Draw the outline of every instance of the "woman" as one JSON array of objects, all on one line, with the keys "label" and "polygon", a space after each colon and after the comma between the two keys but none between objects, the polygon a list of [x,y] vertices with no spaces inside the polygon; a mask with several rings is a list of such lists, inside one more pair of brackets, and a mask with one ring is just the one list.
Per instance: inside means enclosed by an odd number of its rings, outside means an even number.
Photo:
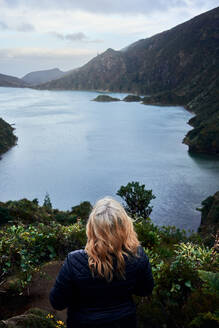
[{"label": "woman", "polygon": [[145,296],[151,294],[154,284],[149,261],[143,249],[140,245],[133,227],[132,219],[126,213],[121,204],[110,198],[106,197],[98,201],[94,207],[88,220],[86,229],[87,237],[87,242],[85,250],[79,250],[69,253],[59,273],[54,286],[50,294],[50,301],[53,307],[58,310],[68,309],[67,328],[92,328],[96,327],[103,328],[107,327],[136,328],[136,309],[132,297],[133,294],[141,296]]}]

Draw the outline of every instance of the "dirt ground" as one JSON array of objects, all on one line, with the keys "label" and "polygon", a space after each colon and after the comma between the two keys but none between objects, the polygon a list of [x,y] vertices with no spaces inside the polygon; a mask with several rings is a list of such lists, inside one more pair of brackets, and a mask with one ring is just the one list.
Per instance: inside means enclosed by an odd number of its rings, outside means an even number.
[{"label": "dirt ground", "polygon": [[58,273],[59,272],[63,262],[59,261],[55,261],[57,262],[52,262],[47,264],[42,267],[42,270],[34,275],[32,283],[29,290],[29,296],[28,309],[30,308],[34,308],[36,307],[50,312],[56,314],[59,319],[65,322],[66,322],[66,310],[60,311],[58,311],[54,310],[50,304],[49,299],[49,294],[55,282],[56,277]]},{"label": "dirt ground", "polygon": [[65,322],[66,322],[66,310],[62,311],[58,311],[54,310],[50,304],[49,299],[49,294],[54,284],[57,275],[62,265],[63,261],[54,261],[44,265],[39,272],[35,273],[31,284],[28,289],[28,292],[21,296],[17,295],[16,296],[6,290],[1,294],[0,301],[0,319],[7,319],[13,316],[22,314],[26,311],[31,308],[37,308],[45,310],[57,316],[57,318]]}]

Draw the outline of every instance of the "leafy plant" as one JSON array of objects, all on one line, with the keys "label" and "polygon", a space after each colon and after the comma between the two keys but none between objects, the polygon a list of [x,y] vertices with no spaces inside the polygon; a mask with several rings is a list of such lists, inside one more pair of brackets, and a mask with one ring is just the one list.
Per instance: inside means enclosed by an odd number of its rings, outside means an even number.
[{"label": "leafy plant", "polygon": [[204,283],[205,290],[209,291],[207,292],[218,293],[219,296],[219,272],[213,272],[201,270],[198,270],[198,273],[200,278]]},{"label": "leafy plant", "polygon": [[185,243],[182,242],[176,246],[176,250],[175,251],[176,255],[175,259],[172,263],[171,266],[171,270],[180,265],[190,267],[194,269],[205,267],[205,268],[211,266],[213,258],[212,255],[212,249],[189,242]]}]

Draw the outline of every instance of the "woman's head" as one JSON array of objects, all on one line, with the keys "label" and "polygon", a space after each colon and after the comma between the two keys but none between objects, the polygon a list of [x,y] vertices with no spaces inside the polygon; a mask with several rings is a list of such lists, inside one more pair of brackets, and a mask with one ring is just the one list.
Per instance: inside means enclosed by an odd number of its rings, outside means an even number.
[{"label": "woman's head", "polygon": [[139,242],[133,227],[132,219],[127,214],[121,204],[112,198],[106,197],[96,203],[89,217],[87,224],[87,243],[85,248],[89,258],[89,265],[92,272],[104,277],[108,280],[112,280],[113,276],[113,258],[117,259],[117,264],[116,271],[118,275],[124,278],[125,267],[124,254],[131,254],[136,255]]}]

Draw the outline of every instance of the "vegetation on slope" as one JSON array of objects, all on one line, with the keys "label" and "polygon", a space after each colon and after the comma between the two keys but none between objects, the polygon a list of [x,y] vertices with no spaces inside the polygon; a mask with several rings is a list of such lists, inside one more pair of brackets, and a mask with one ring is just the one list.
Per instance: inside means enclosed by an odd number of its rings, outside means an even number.
[{"label": "vegetation on slope", "polygon": [[200,209],[201,213],[201,224],[199,229],[199,233],[203,239],[206,245],[212,247],[214,243],[213,236],[216,236],[218,232],[218,238],[219,236],[219,191],[213,195],[208,197],[204,200],[203,199],[202,206],[204,206]]},{"label": "vegetation on slope", "polygon": [[0,119],[0,155],[8,150],[13,146],[16,144],[17,138],[13,133],[13,129],[14,130],[11,125],[6,122],[1,118]]}]

